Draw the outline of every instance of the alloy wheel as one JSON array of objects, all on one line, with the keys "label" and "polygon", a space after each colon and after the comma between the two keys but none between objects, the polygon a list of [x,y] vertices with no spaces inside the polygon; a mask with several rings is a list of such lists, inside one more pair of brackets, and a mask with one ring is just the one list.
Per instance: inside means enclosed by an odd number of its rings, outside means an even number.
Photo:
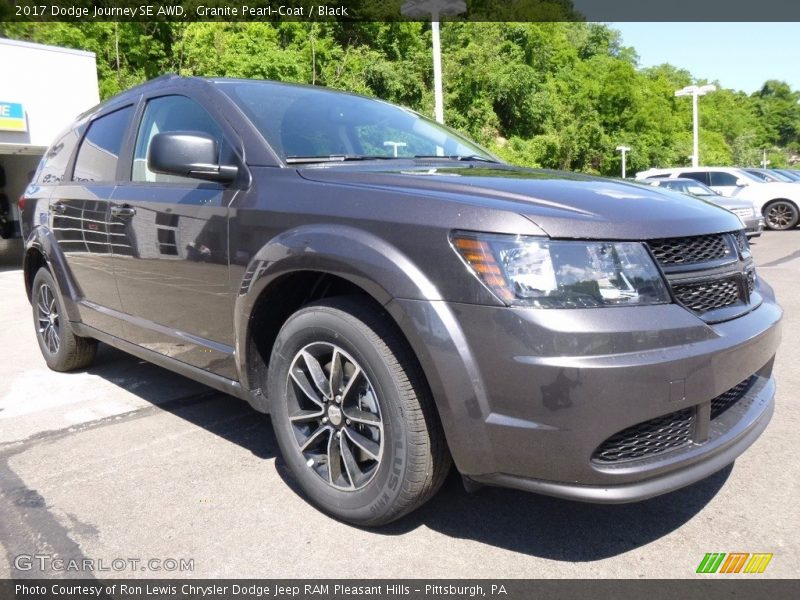
[{"label": "alloy wheel", "polygon": [[795,211],[792,206],[784,202],[778,202],[769,207],[766,217],[767,223],[770,228],[780,230],[791,228],[796,218]]},{"label": "alloy wheel", "polygon": [[356,491],[366,486],[376,474],[383,454],[384,438],[384,426],[378,397],[364,370],[351,355],[335,344],[323,342],[306,345],[293,358],[287,379],[288,416],[295,440],[307,466],[332,487],[346,491]]},{"label": "alloy wheel", "polygon": [[60,347],[60,318],[54,292],[48,284],[42,284],[39,289],[37,305],[38,332],[48,351],[52,354],[56,354]]}]

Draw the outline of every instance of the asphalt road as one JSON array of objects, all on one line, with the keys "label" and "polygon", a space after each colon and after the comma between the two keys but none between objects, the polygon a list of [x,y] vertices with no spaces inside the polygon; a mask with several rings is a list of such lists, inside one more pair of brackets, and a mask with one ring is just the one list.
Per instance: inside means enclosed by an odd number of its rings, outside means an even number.
[{"label": "asphalt road", "polygon": [[93,573],[56,570],[47,556],[94,567],[96,576],[287,577],[445,577],[690,578],[706,552],[774,552],[774,557],[763,577],[797,577],[800,572],[800,464],[797,439],[800,426],[798,351],[800,347],[800,230],[766,233],[754,246],[760,274],[774,286],[786,311],[783,342],[776,364],[778,391],[776,413],[764,436],[733,465],[686,489],[635,505],[594,506],[494,488],[468,495],[453,474],[440,494],[422,509],[398,523],[379,530],[363,530],[344,525],[317,512],[296,491],[281,459],[267,418],[249,409],[244,403],[112,349],[102,346],[96,364],[85,372],[58,374],[48,371],[36,344],[20,270],[0,270],[0,546],[0,577],[85,576]]}]

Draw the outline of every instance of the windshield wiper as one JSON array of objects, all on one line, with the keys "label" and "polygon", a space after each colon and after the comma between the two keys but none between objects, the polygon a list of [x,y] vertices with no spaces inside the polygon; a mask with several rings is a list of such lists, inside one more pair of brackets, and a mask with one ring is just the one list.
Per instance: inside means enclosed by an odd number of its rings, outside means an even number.
[{"label": "windshield wiper", "polygon": [[417,159],[435,159],[446,160],[469,161],[478,161],[499,164],[499,161],[482,156],[473,154],[473,155],[416,155],[412,158]]},{"label": "windshield wiper", "polygon": [[500,162],[480,155],[425,155],[403,156],[371,155],[341,154],[339,155],[301,156],[290,156],[286,158],[286,164],[321,163],[356,161],[385,160],[437,159],[442,160],[471,161],[477,161],[498,164]]},{"label": "windshield wiper", "polygon": [[333,155],[311,156],[290,156],[285,159],[288,164],[307,163],[336,162],[355,161],[384,160],[398,158],[402,157],[397,157],[381,155],[346,155]]}]

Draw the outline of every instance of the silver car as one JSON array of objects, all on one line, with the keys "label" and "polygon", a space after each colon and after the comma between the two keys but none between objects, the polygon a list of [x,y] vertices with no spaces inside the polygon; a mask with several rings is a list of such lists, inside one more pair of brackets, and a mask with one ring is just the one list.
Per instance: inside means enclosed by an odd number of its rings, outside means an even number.
[{"label": "silver car", "polygon": [[662,178],[646,179],[645,183],[655,187],[665,188],[702,199],[724,208],[737,215],[744,224],[748,238],[759,237],[764,229],[764,219],[755,208],[752,201],[739,198],[723,196],[704,184],[693,179],[683,178],[666,179]]}]

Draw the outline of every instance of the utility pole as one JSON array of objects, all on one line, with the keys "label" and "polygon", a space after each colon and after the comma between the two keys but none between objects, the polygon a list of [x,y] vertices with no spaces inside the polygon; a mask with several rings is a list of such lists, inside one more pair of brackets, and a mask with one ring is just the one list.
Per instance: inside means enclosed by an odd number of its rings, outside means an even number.
[{"label": "utility pole", "polygon": [[621,152],[622,162],[621,169],[622,179],[626,179],[626,155],[631,149],[630,147],[622,145],[616,147],[616,150]]}]

